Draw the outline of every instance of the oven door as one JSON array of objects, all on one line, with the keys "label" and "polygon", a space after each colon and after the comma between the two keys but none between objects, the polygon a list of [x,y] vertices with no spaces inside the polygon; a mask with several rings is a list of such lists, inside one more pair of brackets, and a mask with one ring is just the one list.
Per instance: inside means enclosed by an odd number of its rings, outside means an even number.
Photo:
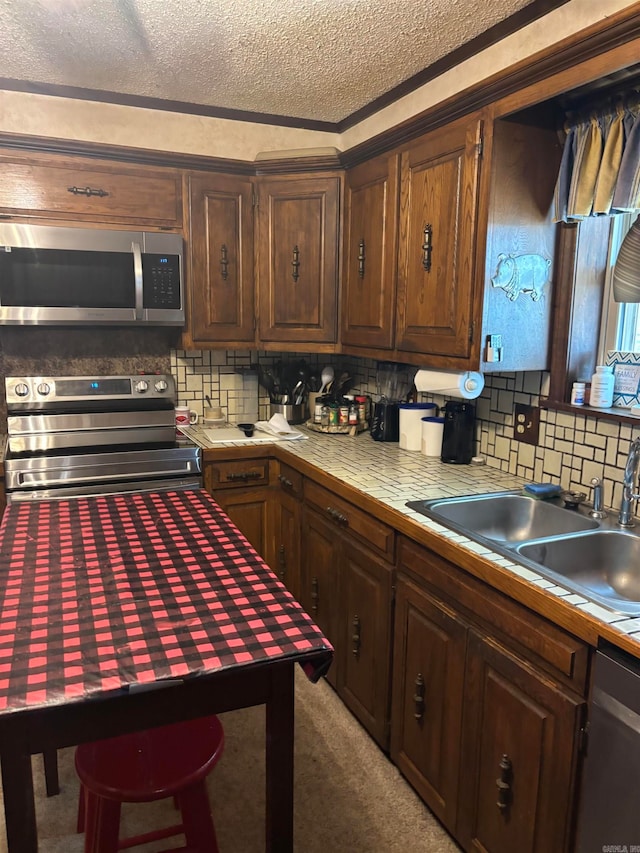
[{"label": "oven door", "polygon": [[184,487],[187,481],[190,487],[202,487],[200,449],[192,445],[125,451],[85,453],[66,453],[30,456],[6,454],[5,463],[5,483],[8,502],[23,499],[35,500],[84,494],[111,494],[123,491]]}]

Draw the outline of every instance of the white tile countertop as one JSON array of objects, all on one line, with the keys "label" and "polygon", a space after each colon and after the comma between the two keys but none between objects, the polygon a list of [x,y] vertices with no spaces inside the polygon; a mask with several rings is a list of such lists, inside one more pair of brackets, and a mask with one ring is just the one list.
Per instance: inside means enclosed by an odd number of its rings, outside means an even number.
[{"label": "white tile countertop", "polygon": [[445,497],[521,488],[526,481],[486,465],[455,465],[442,463],[439,459],[426,457],[419,453],[400,449],[397,443],[383,443],[372,440],[368,432],[355,437],[339,435],[323,435],[302,429],[309,439],[280,445],[280,449],[313,465],[344,483],[408,517],[415,523],[510,572],[522,579],[562,599],[566,603],[608,627],[607,637],[618,633],[627,638],[626,649],[631,639],[633,648],[640,657],[640,618],[612,612],[520,565],[480,544],[443,526],[406,506],[407,501]]}]

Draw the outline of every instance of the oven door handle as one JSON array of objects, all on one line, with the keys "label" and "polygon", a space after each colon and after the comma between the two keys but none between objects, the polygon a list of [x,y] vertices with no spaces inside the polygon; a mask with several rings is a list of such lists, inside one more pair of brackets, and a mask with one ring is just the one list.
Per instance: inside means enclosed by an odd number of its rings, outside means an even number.
[{"label": "oven door handle", "polygon": [[136,320],[142,320],[144,308],[143,305],[143,276],[142,255],[141,244],[132,241],[132,250],[134,261],[135,306],[135,316]]}]

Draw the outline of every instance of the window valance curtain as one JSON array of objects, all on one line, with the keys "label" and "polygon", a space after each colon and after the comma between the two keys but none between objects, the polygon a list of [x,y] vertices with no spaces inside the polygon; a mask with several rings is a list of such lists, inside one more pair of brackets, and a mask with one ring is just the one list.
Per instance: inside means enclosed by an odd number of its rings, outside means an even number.
[{"label": "window valance curtain", "polygon": [[599,109],[568,115],[564,125],[565,141],[559,173],[554,195],[554,221],[578,221],[590,216],[609,215],[640,210],[640,97],[636,94]]}]

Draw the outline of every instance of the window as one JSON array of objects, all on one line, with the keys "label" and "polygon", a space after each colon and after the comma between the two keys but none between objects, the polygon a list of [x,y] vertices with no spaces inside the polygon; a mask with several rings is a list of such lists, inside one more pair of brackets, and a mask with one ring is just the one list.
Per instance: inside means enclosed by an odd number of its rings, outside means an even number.
[{"label": "window", "polygon": [[623,240],[638,214],[631,213],[615,216],[612,223],[604,293],[600,339],[598,351],[598,364],[605,363],[606,353],[611,350],[640,353],[640,303],[618,303],[614,301],[612,284],[613,270],[618,251]]}]

